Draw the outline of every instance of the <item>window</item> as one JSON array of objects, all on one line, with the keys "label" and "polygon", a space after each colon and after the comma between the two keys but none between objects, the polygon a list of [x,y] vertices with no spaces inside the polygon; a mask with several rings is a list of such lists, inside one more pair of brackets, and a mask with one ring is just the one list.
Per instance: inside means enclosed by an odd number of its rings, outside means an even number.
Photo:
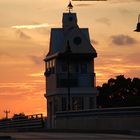
[{"label": "window", "polygon": [[94,109],[94,97],[90,97],[89,100],[89,109]]},{"label": "window", "polygon": [[72,110],[82,110],[84,107],[83,97],[72,97]]},{"label": "window", "polygon": [[[57,87],[67,88],[69,86],[70,87],[77,87],[78,85],[78,81],[75,77],[75,79],[69,79],[69,81],[68,83],[68,79],[62,79],[64,78],[60,79],[62,78],[57,78]],[[68,85],[68,84],[69,84],[70,85]]]},{"label": "window", "polygon": [[55,97],[54,99],[54,112],[55,114],[58,110],[58,101]]},{"label": "window", "polygon": [[62,111],[66,111],[67,107],[67,98],[66,97],[62,97]]},{"label": "window", "polygon": [[54,67],[55,65],[55,60],[54,59],[50,61],[50,67]]},{"label": "window", "polygon": [[51,60],[47,62],[46,63],[46,69],[47,73],[52,74],[56,73],[55,72],[55,60]]}]

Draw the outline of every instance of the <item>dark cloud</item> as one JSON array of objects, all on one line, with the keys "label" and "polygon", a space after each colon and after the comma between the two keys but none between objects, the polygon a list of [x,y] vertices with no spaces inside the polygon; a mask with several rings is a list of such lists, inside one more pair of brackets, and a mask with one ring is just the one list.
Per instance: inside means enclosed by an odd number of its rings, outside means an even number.
[{"label": "dark cloud", "polygon": [[138,43],[136,42],[138,41],[133,38],[127,35],[119,34],[121,35],[111,36],[112,42],[113,44],[121,46],[126,45],[132,45]]},{"label": "dark cloud", "polygon": [[16,32],[18,38],[23,39],[31,39],[31,37],[23,32],[24,31],[18,30]]},{"label": "dark cloud", "polygon": [[33,64],[39,65],[43,64],[43,57],[39,56],[35,56],[33,55],[28,57],[35,63]]},{"label": "dark cloud", "polygon": [[103,17],[96,20],[96,21],[100,23],[104,24],[108,26],[110,26],[110,24],[111,24],[109,19],[105,17]]},{"label": "dark cloud", "polygon": [[97,45],[100,43],[96,40],[91,39],[90,41],[92,43],[90,44]]}]

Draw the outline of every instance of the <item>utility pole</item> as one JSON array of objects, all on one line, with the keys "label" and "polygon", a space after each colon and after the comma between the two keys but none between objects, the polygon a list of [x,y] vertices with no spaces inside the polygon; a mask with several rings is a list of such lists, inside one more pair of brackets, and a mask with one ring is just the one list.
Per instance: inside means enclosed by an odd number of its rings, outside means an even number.
[{"label": "utility pole", "polygon": [[5,119],[8,119],[8,115],[10,112],[10,110],[6,110],[4,111],[5,115]]}]

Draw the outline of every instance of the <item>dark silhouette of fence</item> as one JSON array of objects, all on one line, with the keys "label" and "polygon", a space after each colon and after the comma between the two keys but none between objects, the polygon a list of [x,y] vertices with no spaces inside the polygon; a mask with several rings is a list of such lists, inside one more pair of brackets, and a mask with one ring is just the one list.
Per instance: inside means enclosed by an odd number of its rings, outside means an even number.
[{"label": "dark silhouette of fence", "polygon": [[35,114],[33,115],[29,115],[22,117],[20,116],[15,118],[7,119],[0,120],[0,129],[1,131],[6,130],[27,130],[32,129],[43,128],[44,126],[44,122],[43,115],[41,114]]}]

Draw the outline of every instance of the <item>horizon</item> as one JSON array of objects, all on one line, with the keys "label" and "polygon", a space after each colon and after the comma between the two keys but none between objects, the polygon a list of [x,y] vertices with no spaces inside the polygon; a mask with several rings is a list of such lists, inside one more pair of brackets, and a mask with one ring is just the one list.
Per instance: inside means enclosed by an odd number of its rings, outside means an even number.
[{"label": "horizon", "polygon": [[[23,0],[20,1],[16,0],[0,0],[0,14],[2,18],[0,24],[0,31],[1,29],[0,40],[1,44],[0,49],[0,111],[0,118],[5,117],[4,110],[11,110],[10,117],[12,117],[14,113],[20,113],[24,112],[26,115],[31,114],[42,113],[46,116],[46,100],[44,97],[45,89],[44,64],[43,60],[49,49],[50,28],[61,27],[62,16],[63,12],[67,12],[68,0],[49,1],[43,0],[29,0],[31,1]],[[138,16],[140,13],[139,9],[140,5],[140,0],[134,0],[133,2],[130,0],[110,0],[103,2],[78,2],[72,1],[74,8],[72,12],[77,12],[78,24],[80,28],[84,27],[89,28],[91,42],[96,50],[97,52],[97,57],[95,60],[96,86],[103,84],[110,78],[114,78],[118,75],[123,75],[128,78],[140,77],[140,66],[139,62],[140,58],[139,54],[140,52],[140,33],[135,32]]]}]

